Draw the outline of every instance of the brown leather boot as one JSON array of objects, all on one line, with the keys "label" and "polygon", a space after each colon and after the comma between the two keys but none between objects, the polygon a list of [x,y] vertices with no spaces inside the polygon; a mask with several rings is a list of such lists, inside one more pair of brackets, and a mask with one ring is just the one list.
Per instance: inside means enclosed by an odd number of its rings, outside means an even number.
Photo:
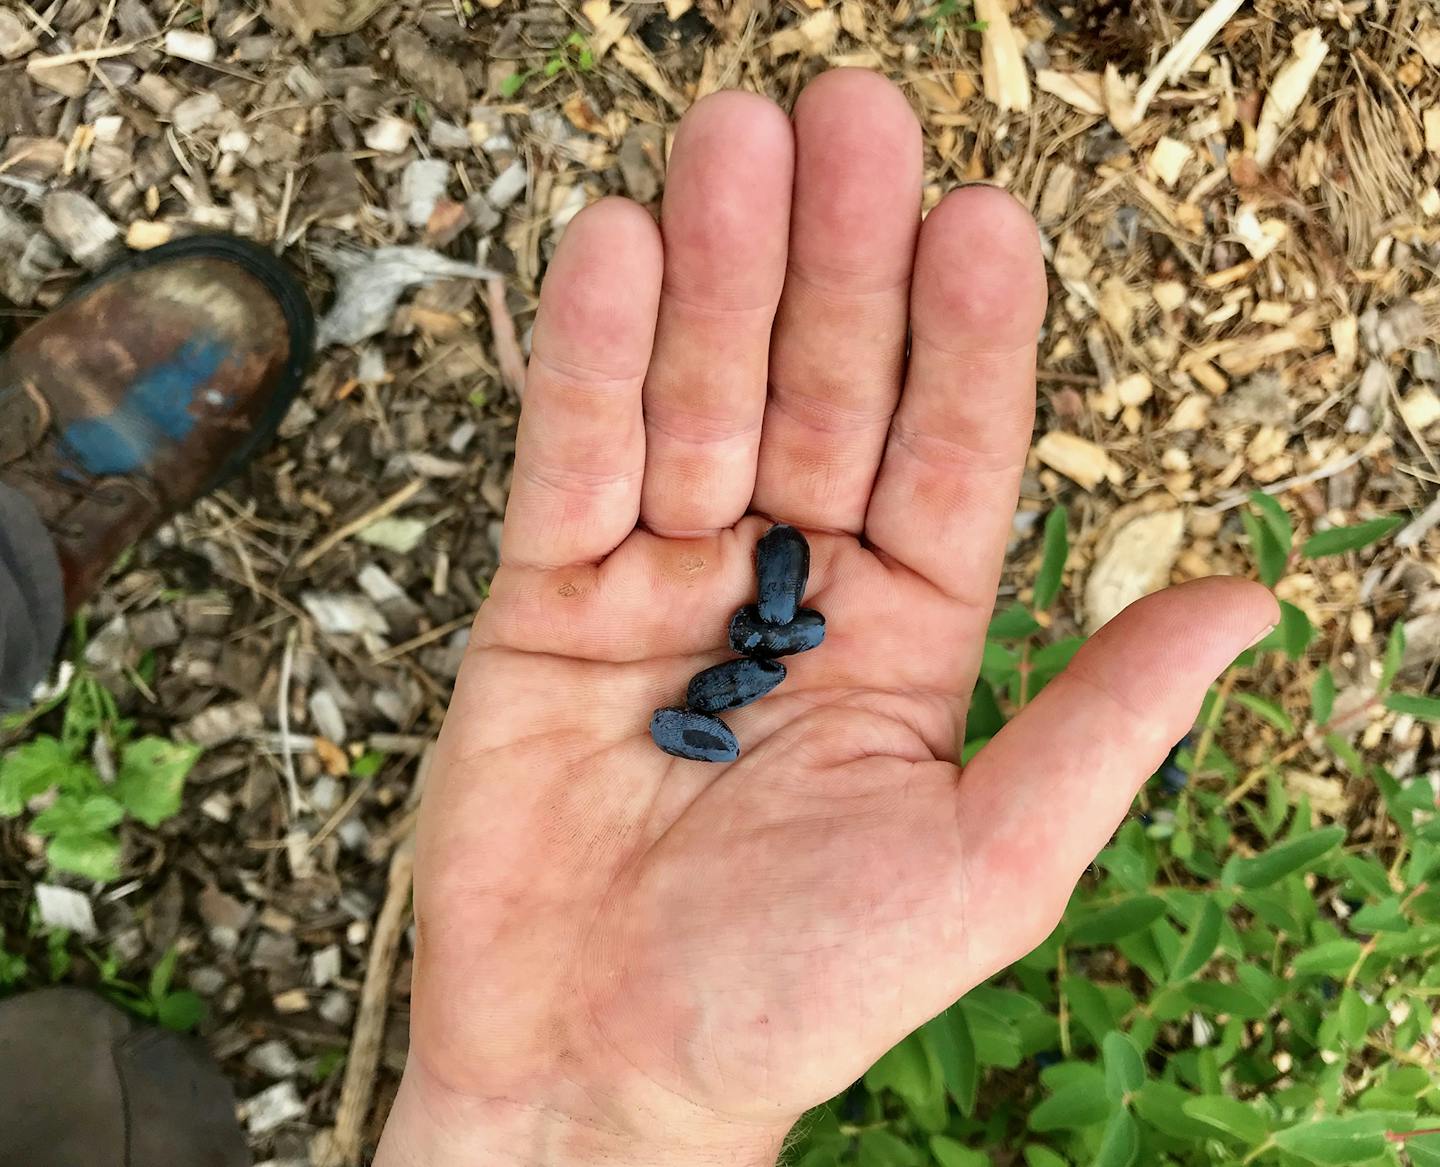
[{"label": "brown leather boot", "polygon": [[55,988],[26,993],[0,1002],[0,1162],[9,1167],[245,1167],[252,1162],[236,1118],[233,1092],[198,1041],[144,1025],[101,998],[77,989]]},{"label": "brown leather boot", "polygon": [[281,262],[255,244],[228,236],[205,235],[186,238],[128,258],[90,282],[18,338],[0,361],[0,481],[27,495],[56,542],[69,612],[96,591],[120,553],[238,470],[272,435],[296,394],[313,350],[314,323],[304,291]]}]

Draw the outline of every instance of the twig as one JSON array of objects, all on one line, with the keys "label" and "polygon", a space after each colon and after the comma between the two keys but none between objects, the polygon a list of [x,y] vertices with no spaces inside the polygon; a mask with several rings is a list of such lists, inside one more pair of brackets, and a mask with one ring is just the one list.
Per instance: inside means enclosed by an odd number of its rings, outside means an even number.
[{"label": "twig", "polygon": [[526,371],[526,362],[518,341],[516,330],[506,302],[506,289],[504,280],[499,277],[491,277],[485,281],[485,301],[491,325],[497,359],[504,382],[517,398],[523,395]]},{"label": "twig", "polygon": [[280,670],[277,716],[280,738],[280,751],[291,809],[292,822],[298,820],[301,814],[301,800],[295,768],[290,731],[289,714],[294,655],[298,630],[293,624],[288,631]]},{"label": "twig", "polygon": [[425,486],[424,479],[415,479],[405,485],[380,504],[351,522],[333,532],[296,562],[297,570],[305,570],[337,546],[372,523],[388,516],[411,500]]},{"label": "twig", "polygon": [[400,945],[410,918],[414,865],[414,838],[412,833],[395,851],[390,861],[386,896],[379,913],[365,966],[366,971],[336,1114],[336,1125],[316,1157],[317,1167],[351,1167],[360,1162],[363,1127],[372,1105],[376,1077],[381,1057],[390,992]]},{"label": "twig", "polygon": [[468,614],[456,618],[446,623],[372,656],[372,662],[378,665],[388,663],[450,634],[473,621],[473,615]]},{"label": "twig", "polygon": [[64,65],[88,62],[126,55],[156,39],[152,37],[106,48],[98,48],[62,54],[32,58],[27,64],[27,72],[34,73],[51,68],[56,68]]},{"label": "twig", "polygon": [[[1360,462],[1378,449],[1388,440],[1385,434],[1378,434],[1361,449],[1334,462],[1325,464],[1311,471],[1276,482],[1260,488],[1260,492],[1269,495],[1277,495],[1298,486],[1306,485],[1338,474]],[[1245,504],[1251,492],[1240,492],[1207,507],[1197,508],[1198,514],[1215,514]]]},{"label": "twig", "polygon": [[1175,81],[1185,73],[1209,43],[1240,7],[1244,0],[1214,0],[1210,7],[1197,18],[1149,73],[1137,91],[1131,113],[1132,125],[1115,127],[1126,134],[1144,118],[1150,104],[1164,85]]}]

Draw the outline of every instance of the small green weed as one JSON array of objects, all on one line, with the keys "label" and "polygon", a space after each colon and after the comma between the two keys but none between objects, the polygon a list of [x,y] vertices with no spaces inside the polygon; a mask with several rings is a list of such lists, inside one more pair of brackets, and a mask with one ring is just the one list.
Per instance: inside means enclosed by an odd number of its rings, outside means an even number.
[{"label": "small green weed", "polygon": [[200,748],[155,737],[134,737],[134,723],[120,717],[110,692],[91,674],[79,669],[60,700],[64,709],[59,735],[39,734],[0,757],[0,819],[21,817],[36,800],[45,805],[29,820],[28,829],[46,840],[46,856],[51,869],[101,881],[119,878],[121,845],[116,829],[126,817],[156,827],[179,811],[184,783],[200,755]]},{"label": "small green weed", "polygon": [[[1429,779],[1399,780],[1340,735],[1334,726],[1337,682],[1328,667],[1315,668],[1308,717],[1240,684],[1246,677],[1270,693],[1277,678],[1303,679],[1315,631],[1300,608],[1286,603],[1280,625],[1213,687],[1196,727],[1074,894],[1061,923],[1041,946],[899,1043],[847,1092],[810,1116],[786,1158],[791,1167],[988,1167],[995,1162],[1027,1167],[1303,1167],[1321,1165],[1440,1167],[1440,1083],[1425,1052],[1437,1025],[1440,966],[1440,819]],[[964,749],[968,758],[1059,672],[1083,642],[1077,637],[1046,641],[1046,613],[1058,596],[1068,548],[1064,510],[1047,518],[1033,602],[998,611],[990,628]],[[1274,499],[1257,493],[1242,517],[1261,580],[1273,586],[1298,559],[1359,552],[1392,532],[1401,521],[1390,517],[1317,533],[1297,545],[1290,517]],[[1339,767],[1374,806],[1351,826],[1321,823],[1307,794],[1286,784],[1283,762],[1308,754],[1317,770]],[[1394,689],[1404,650],[1404,627],[1395,626],[1368,707],[1440,721],[1440,698]],[[1226,716],[1270,726],[1287,744],[1263,765],[1247,767],[1227,754],[1216,733]]]},{"label": "small green weed", "polygon": [[584,34],[576,30],[552,51],[543,66],[519,71],[508,77],[502,82],[500,90],[502,96],[508,99],[516,96],[533,77],[540,76],[548,80],[563,72],[589,73],[593,70],[595,62],[593,53]]},{"label": "small green weed", "polygon": [[204,1017],[204,1004],[196,994],[188,990],[175,990],[171,988],[178,957],[178,949],[170,948],[154,968],[144,989],[121,977],[118,960],[111,954],[101,957],[93,953],[89,954],[100,976],[102,990],[112,1001],[136,1015],[178,1032],[191,1032]]}]

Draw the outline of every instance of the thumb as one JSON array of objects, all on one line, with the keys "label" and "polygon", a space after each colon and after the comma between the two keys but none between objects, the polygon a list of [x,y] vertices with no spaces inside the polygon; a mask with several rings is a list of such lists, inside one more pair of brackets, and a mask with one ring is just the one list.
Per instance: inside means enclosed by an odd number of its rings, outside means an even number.
[{"label": "thumb", "polygon": [[[1012,952],[1016,958],[1044,939],[1061,915],[1076,882],[1123,819],[1139,787],[1192,725],[1209,685],[1246,648],[1275,625],[1279,615],[1274,597],[1259,584],[1218,576],[1185,584],[1139,600],[1101,629],[1053,682],[988,744],[963,773],[957,793],[966,862],[971,935],[976,951]],[[984,912],[987,890],[1003,890],[1004,911]]]}]

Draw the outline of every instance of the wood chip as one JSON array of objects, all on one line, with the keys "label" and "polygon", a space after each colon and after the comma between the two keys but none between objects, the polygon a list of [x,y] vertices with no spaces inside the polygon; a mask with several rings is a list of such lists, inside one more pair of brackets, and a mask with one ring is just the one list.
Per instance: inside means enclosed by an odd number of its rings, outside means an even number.
[{"label": "wood chip", "polygon": [[21,18],[19,14],[8,9],[0,9],[0,59],[8,61],[16,60],[28,54],[39,46],[39,39],[29,24]]},{"label": "wood chip", "polygon": [[1072,72],[1064,73],[1051,69],[1041,69],[1036,73],[1036,86],[1042,91],[1058,98],[1081,112],[1097,117],[1106,115],[1106,106],[1103,99],[1103,77],[1101,73],[1087,72]]},{"label": "wood chip", "polygon": [[50,64],[42,57],[31,61],[27,66],[27,74],[39,85],[67,97],[83,97],[89,89],[89,70],[82,64]]},{"label": "wood chip", "polygon": [[982,24],[982,67],[985,97],[1001,111],[1025,112],[1031,108],[1031,92],[1029,78],[1016,34],[1003,0],[974,0],[974,12],[977,23]]},{"label": "wood chip", "polygon": [[178,29],[172,29],[165,34],[164,49],[168,55],[204,64],[213,63],[218,55],[216,40],[209,35]]},{"label": "wood chip", "polygon": [[1262,168],[1268,166],[1275,156],[1281,133],[1294,118],[1328,52],[1328,46],[1318,29],[1308,28],[1296,35],[1292,43],[1292,57],[1281,69],[1270,85],[1257,129],[1255,159]]},{"label": "wood chip", "polygon": [[1193,155],[1193,150],[1187,145],[1174,138],[1166,136],[1159,139],[1151,153],[1149,160],[1149,167],[1151,174],[1166,186],[1173,189],[1179,180],[1186,164]]},{"label": "wood chip", "polygon": [[776,34],[768,44],[772,58],[777,60],[794,55],[809,57],[823,56],[829,53],[834,44],[840,29],[839,14],[832,9],[824,9],[808,16],[797,24]]},{"label": "wood chip", "polygon": [[1116,128],[1122,133],[1130,133],[1144,117],[1151,103],[1164,85],[1175,83],[1191,68],[1210,42],[1237,12],[1244,0],[1213,0],[1209,7],[1199,16],[1153,68],[1139,87],[1126,125],[1117,124]]},{"label": "wood chip", "polygon": [[1093,633],[1135,601],[1168,585],[1171,571],[1179,552],[1185,526],[1183,513],[1178,510],[1166,510],[1123,521],[1102,539],[1103,550],[1090,570],[1084,587],[1084,625],[1087,633]]},{"label": "wood chip", "polygon": [[119,251],[120,229],[88,196],[72,191],[52,191],[43,203],[43,219],[46,230],[77,263],[92,271],[105,266]]},{"label": "wood chip", "polygon": [[616,62],[639,80],[677,113],[683,113],[689,104],[668,82],[640,43],[633,36],[624,36],[615,44],[614,53]]},{"label": "wood chip", "polygon": [[1035,446],[1035,454],[1042,463],[1071,479],[1087,490],[1093,490],[1103,481],[1121,482],[1124,478],[1123,471],[1100,446],[1079,436],[1061,431],[1053,431],[1042,436]]}]

